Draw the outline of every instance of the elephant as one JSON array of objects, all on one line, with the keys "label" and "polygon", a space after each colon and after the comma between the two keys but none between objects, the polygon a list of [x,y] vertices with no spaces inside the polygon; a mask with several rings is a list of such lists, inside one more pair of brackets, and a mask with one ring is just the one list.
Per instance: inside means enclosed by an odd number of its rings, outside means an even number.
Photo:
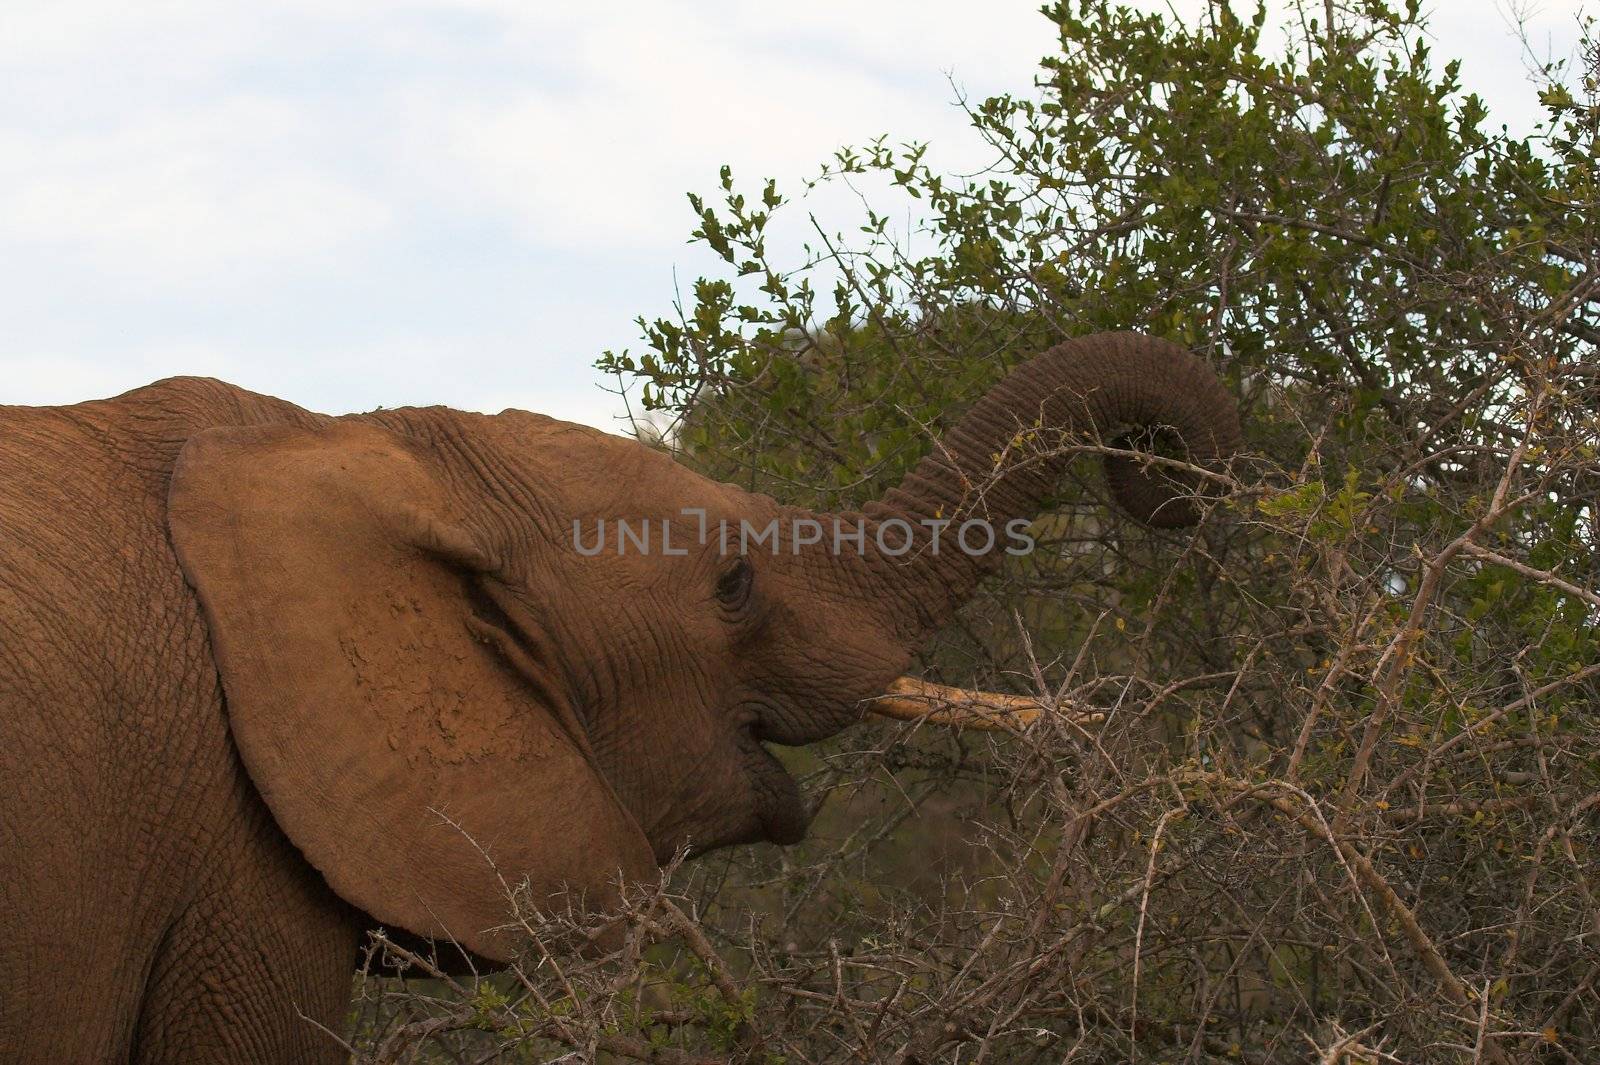
[{"label": "elephant", "polygon": [[[857,513],[820,515],[699,475],[658,448],[521,410],[489,415],[428,406],[331,417],[208,378],[170,378],[109,399],[55,407],[0,407],[0,1014],[0,1059],[21,1062],[310,1062],[339,1060],[339,1048],[319,1028],[340,1028],[365,933],[377,927],[449,944],[490,965],[508,961],[505,884],[521,882],[536,900],[574,896],[602,909],[623,885],[651,880],[674,857],[750,841],[797,842],[809,820],[797,786],[768,745],[808,745],[856,723],[1004,555],[885,547],[886,527],[1029,520],[1053,491],[1066,457],[1023,457],[1016,440],[1044,430],[1103,435],[1158,427],[1199,466],[1222,463],[1241,443],[1237,405],[1214,371],[1182,347],[1135,333],[1106,333],[1066,341],[1021,363],[979,399],[895,487]],[[1106,461],[1113,496],[1137,518],[1161,527],[1195,522],[1194,491],[1116,454]],[[778,525],[776,542],[734,545],[704,530]],[[856,535],[843,545],[788,530],[842,520]],[[628,535],[597,550],[592,529],[629,521]],[[643,551],[638,530],[654,526],[671,542]]]}]

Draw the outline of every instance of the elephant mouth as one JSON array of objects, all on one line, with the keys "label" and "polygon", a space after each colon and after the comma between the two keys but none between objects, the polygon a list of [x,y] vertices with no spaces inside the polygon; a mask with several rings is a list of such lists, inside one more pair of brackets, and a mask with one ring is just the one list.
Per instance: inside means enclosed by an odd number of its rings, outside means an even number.
[{"label": "elephant mouth", "polygon": [[751,786],[754,792],[759,838],[780,845],[789,845],[799,842],[804,836],[813,815],[804,800],[798,783],[779,758],[767,745],[757,730],[752,728],[743,732],[739,742],[744,754]]}]

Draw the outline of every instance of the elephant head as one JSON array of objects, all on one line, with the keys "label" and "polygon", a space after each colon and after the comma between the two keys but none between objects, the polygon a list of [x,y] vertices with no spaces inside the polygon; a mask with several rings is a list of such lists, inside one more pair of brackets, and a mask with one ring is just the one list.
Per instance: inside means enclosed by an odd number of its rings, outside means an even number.
[{"label": "elephant head", "polygon": [[[247,772],[284,831],[339,895],[382,921],[423,936],[449,936],[479,954],[502,959],[506,887],[528,877],[537,898],[568,887],[605,897],[618,878],[648,877],[683,845],[699,851],[746,840],[796,841],[809,819],[793,781],[763,744],[811,743],[854,723],[904,670],[920,641],[949,618],[1003,553],[904,548],[903,530],[951,529],[979,517],[995,528],[1034,515],[1066,461],[1017,448],[1019,434],[1056,429],[1110,434],[1155,426],[1177,438],[1195,463],[1217,462],[1239,442],[1234,403],[1212,373],[1186,351],[1142,336],[1114,334],[1067,342],[1021,366],[980,400],[903,482],[859,514],[814,514],[705,478],[640,444],[519,411],[486,416],[434,408],[390,411],[309,424],[208,429],[186,443],[169,489],[170,538],[205,611],[233,734]],[[1135,515],[1161,525],[1193,521],[1192,505],[1165,479],[1113,461],[1112,490]]]}]

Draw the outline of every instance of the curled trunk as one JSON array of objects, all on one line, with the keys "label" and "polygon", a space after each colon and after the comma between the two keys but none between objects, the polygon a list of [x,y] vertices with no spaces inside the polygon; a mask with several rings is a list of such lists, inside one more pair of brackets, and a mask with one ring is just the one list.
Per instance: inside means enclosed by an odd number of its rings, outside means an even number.
[{"label": "curled trunk", "polygon": [[[982,397],[898,485],[864,510],[876,524],[898,519],[923,529],[925,522],[950,520],[950,531],[972,518],[987,521],[1003,538],[1005,525],[1017,519],[1032,519],[1054,489],[1074,452],[1064,444],[1094,442],[1145,449],[1153,439],[1197,466],[1216,466],[1240,446],[1240,430],[1236,402],[1212,370],[1193,354],[1169,342],[1133,333],[1107,333],[1063,342],[1018,367]],[[1004,555],[1002,550],[973,555],[945,543],[937,554],[925,549],[894,558],[878,555],[872,562],[882,580],[908,608],[899,625],[910,642],[945,622]],[[1165,466],[1143,470],[1135,460],[1106,456],[1109,484],[1119,504],[1140,520],[1160,528],[1192,524],[1199,518],[1192,496],[1203,487],[1197,478]]]}]

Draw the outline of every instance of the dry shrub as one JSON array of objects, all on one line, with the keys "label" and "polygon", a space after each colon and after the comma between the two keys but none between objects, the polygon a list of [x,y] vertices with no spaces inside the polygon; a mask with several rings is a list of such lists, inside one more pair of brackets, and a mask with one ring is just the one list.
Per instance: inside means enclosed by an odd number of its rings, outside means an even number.
[{"label": "dry shrub", "polygon": [[[1051,8],[1064,48],[1046,66],[1040,101],[996,98],[971,109],[997,151],[996,170],[968,183],[935,175],[916,146],[841,152],[821,182],[887,181],[929,204],[931,254],[907,252],[875,213],[854,250],[834,238],[792,272],[767,260],[765,229],[786,201],[771,187],[747,203],[727,176],[720,209],[697,200],[702,238],[729,262],[729,280],[703,280],[679,322],[645,323],[650,359],[611,354],[606,363],[677,420],[666,441],[702,467],[803,504],[838,506],[877,494],[1006,366],[1062,336],[1121,326],[1154,330],[1208,354],[1242,396],[1250,442],[1196,529],[1158,534],[1115,516],[1087,458],[1038,527],[1042,548],[995,579],[924,655],[932,678],[1033,694],[1051,706],[1104,714],[1092,728],[1052,716],[1019,737],[872,723],[789,758],[821,812],[804,845],[732,849],[684,864],[632,902],[607,939],[570,915],[521,915],[528,953],[509,973],[442,982],[415,958],[404,982],[375,964],[356,1025],[361,1061],[641,1060],[667,1062],[1591,1062],[1600,1059],[1600,720],[1600,494],[1595,51],[1568,84],[1540,71],[1550,123],[1530,139],[1482,132],[1483,111],[1421,53],[1422,19],[1373,2],[1311,6],[1302,50],[1263,58],[1251,23],[1220,14],[1189,30],[1092,2]],[[835,311],[815,311],[825,280],[837,281]],[[1056,441],[1092,453],[1104,441]]]}]

